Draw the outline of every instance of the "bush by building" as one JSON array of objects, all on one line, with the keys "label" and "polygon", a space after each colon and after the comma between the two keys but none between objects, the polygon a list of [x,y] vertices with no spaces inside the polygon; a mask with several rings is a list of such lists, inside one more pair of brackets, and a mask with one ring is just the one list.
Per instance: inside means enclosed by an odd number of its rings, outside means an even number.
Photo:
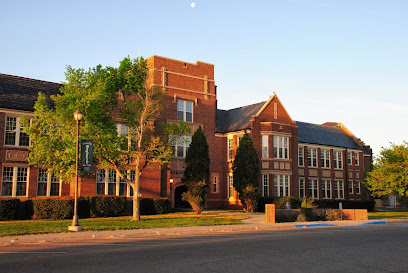
[{"label": "bush by building", "polygon": [[3,199],[1,200],[0,201],[0,220],[4,221],[5,220],[12,220],[17,218],[17,214],[20,204],[20,200],[18,199]]},{"label": "bush by building", "polygon": [[70,198],[64,198],[58,197],[60,198],[38,198],[32,199],[33,209],[34,214],[33,217],[35,219],[51,219],[55,220],[72,218],[73,214],[74,201]]}]

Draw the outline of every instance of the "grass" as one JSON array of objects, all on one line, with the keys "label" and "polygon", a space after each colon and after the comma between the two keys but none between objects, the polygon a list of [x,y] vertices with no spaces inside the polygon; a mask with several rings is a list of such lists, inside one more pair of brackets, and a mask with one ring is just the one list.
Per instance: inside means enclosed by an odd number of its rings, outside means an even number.
[{"label": "grass", "polygon": [[388,212],[368,212],[368,218],[371,219],[408,219],[408,211],[394,211]]},{"label": "grass", "polygon": [[[124,217],[100,218],[79,219],[79,223],[85,231],[119,230],[138,229],[160,228],[173,227],[200,226],[223,225],[230,225],[241,224],[241,220],[249,218],[243,215],[229,215],[221,213],[203,213],[199,215],[192,212],[184,212],[180,213],[175,213],[160,215],[142,216],[140,221],[130,221],[131,217],[128,216]],[[20,221],[8,221],[0,222],[0,237],[7,236],[12,236],[32,234],[57,233],[64,232],[68,232],[68,228],[71,224],[73,220],[22,220]]]}]

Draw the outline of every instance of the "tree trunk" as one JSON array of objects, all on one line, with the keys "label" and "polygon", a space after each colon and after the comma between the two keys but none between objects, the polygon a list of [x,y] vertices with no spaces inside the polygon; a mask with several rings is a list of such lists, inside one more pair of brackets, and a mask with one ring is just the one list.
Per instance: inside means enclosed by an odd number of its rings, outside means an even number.
[{"label": "tree trunk", "polygon": [[140,178],[141,172],[140,174],[139,164],[140,160],[137,159],[136,162],[135,179],[133,199],[133,216],[132,221],[140,221]]}]

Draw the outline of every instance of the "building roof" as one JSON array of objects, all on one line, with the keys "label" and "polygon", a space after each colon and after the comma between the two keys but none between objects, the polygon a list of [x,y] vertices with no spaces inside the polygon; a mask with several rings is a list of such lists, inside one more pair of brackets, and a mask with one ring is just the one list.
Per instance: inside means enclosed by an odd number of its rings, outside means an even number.
[{"label": "building roof", "polygon": [[4,74],[0,74],[0,108],[4,108],[17,110],[30,111],[34,111],[34,105],[37,100],[38,92],[43,92],[48,97],[52,95],[60,93],[60,88],[64,85],[56,83],[38,80]]},{"label": "building roof", "polygon": [[331,146],[348,148],[353,149],[365,150],[365,147],[360,144],[351,136],[346,133],[341,127],[337,126],[330,126],[314,124],[296,121],[296,125],[298,126],[298,142],[303,143],[315,144]]},{"label": "building roof", "polygon": [[252,117],[256,115],[266,102],[265,101],[256,104],[250,105],[228,110],[221,110],[217,109],[216,129],[215,132],[218,133],[222,133],[238,131],[248,129],[250,128],[250,122]]}]

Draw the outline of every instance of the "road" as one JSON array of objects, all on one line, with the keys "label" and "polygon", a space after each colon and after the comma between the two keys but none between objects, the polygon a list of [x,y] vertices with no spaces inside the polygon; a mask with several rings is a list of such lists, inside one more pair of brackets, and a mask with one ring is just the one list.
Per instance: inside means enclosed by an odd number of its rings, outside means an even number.
[{"label": "road", "polygon": [[0,272],[59,272],[99,272],[205,272],[316,272],[408,272],[408,224],[377,225],[319,228],[302,228],[287,230],[267,231],[243,233],[214,234],[190,236],[174,236],[150,238],[92,239],[77,241],[21,244],[0,246]]}]

